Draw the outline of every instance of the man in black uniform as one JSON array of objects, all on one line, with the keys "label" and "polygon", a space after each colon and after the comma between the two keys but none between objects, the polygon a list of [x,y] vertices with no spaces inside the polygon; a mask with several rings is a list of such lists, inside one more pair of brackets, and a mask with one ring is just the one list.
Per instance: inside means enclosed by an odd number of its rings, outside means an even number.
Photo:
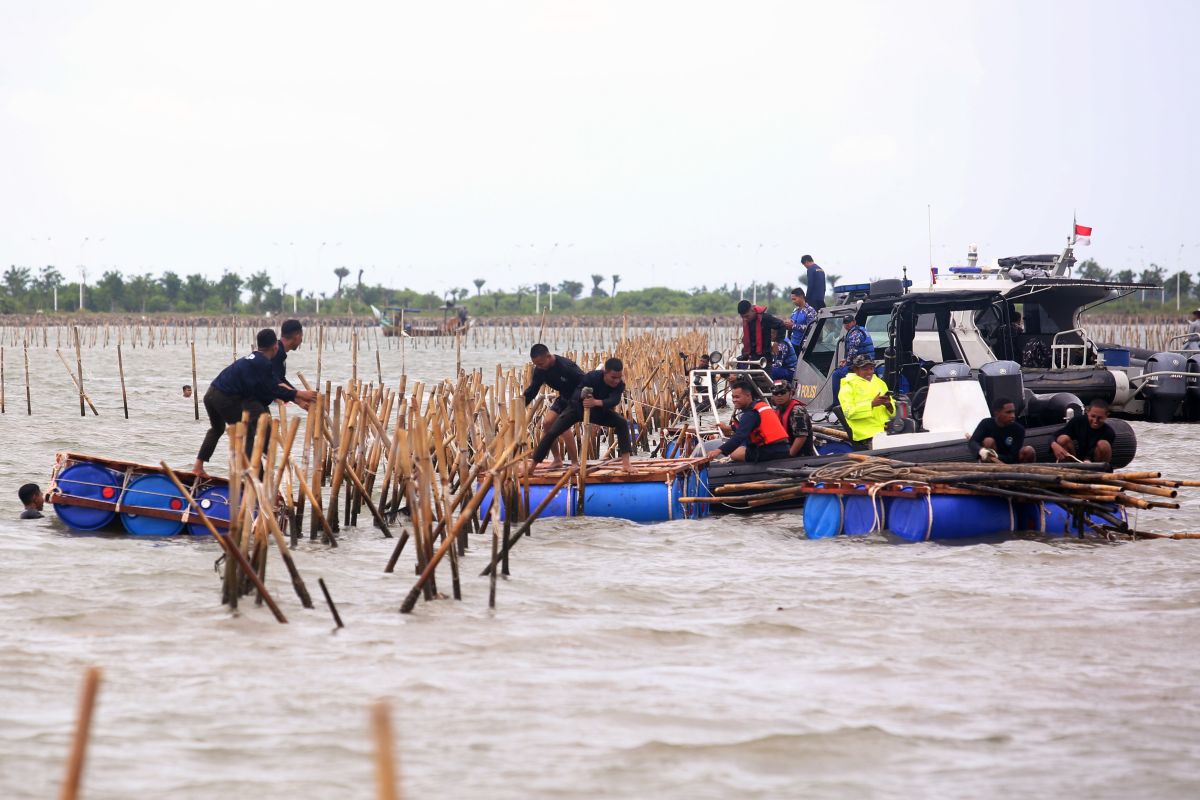
[{"label": "man in black uniform", "polygon": [[204,405],[210,420],[210,425],[193,467],[193,473],[205,477],[204,464],[210,460],[227,424],[239,423],[244,410],[249,413],[249,424],[245,445],[247,454],[251,454],[258,418],[274,400],[311,402],[316,397],[315,392],[291,389],[280,385],[276,378],[272,361],[280,344],[273,330],[264,328],[257,335],[257,350],[237,360],[227,367],[214,379],[204,397]]},{"label": "man in black uniform", "polygon": [[619,452],[622,458],[622,469],[630,471],[630,457],[632,450],[628,422],[613,410],[621,401],[625,388],[623,380],[623,363],[618,358],[610,358],[605,362],[603,370],[595,370],[584,375],[566,407],[540,441],[531,458],[532,465],[535,469],[545,458],[554,442],[575,424],[583,419],[584,407],[590,408],[590,423],[613,428],[617,434]]},{"label": "man in black uniform", "polygon": [[1115,439],[1115,431],[1107,422],[1109,414],[1109,404],[1104,399],[1096,398],[1091,401],[1084,415],[1075,415],[1057,432],[1055,440],[1050,446],[1058,462],[1081,459],[1101,463],[1109,463],[1112,458],[1112,446]]},{"label": "man in black uniform", "polygon": [[1024,445],[1025,429],[1016,419],[1016,404],[1010,399],[1001,397],[996,399],[992,406],[993,414],[979,423],[968,442],[968,449],[983,462],[993,453],[1004,463],[1008,464],[1036,462],[1036,452],[1032,446]]},{"label": "man in black uniform", "polygon": [[[542,386],[548,386],[558,392],[558,396],[543,416],[542,426],[544,432],[548,431],[567,406],[575,390],[585,374],[576,363],[562,356],[552,354],[544,344],[538,343],[531,348],[530,355],[534,368],[530,385],[524,392],[524,399],[527,406],[532,403]],[[578,461],[577,447],[573,436],[568,434],[562,438],[572,462]],[[552,450],[552,467],[560,467],[563,463],[561,442],[555,441]]]},{"label": "man in black uniform", "polygon": [[[275,355],[272,359],[272,366],[277,383],[289,389],[295,389],[286,376],[286,362],[288,353],[299,348],[303,341],[303,328],[299,320],[290,319],[283,322],[280,329],[279,344]],[[307,411],[307,402],[296,400],[297,404]]]}]

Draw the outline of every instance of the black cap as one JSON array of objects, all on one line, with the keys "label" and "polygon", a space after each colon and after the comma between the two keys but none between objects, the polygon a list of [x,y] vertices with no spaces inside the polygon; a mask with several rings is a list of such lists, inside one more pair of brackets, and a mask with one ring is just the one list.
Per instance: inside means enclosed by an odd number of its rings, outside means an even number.
[{"label": "black cap", "polygon": [[773,395],[783,394],[793,391],[790,382],[781,380],[773,383],[771,391]]}]

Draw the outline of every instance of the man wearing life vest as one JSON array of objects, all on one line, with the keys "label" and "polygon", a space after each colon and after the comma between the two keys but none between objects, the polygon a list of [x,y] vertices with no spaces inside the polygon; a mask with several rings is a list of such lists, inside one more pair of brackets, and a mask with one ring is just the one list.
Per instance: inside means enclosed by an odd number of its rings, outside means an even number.
[{"label": "man wearing life vest", "polygon": [[865,355],[858,355],[851,364],[851,372],[841,383],[838,396],[842,416],[850,430],[852,445],[856,449],[870,449],[873,436],[882,432],[895,410],[887,384],[876,375],[874,360]]},{"label": "man wearing life vest", "polygon": [[788,433],[789,441],[789,457],[816,456],[813,440],[811,421],[804,404],[794,398],[794,389],[789,381],[776,381],[772,388],[771,402],[775,412]]},{"label": "man wearing life vest", "polygon": [[729,456],[733,461],[746,462],[758,462],[789,457],[789,439],[787,431],[769,403],[764,400],[755,400],[753,385],[748,381],[743,379],[733,382],[731,389],[731,399],[738,412],[738,427],[720,448],[707,456],[711,460],[720,455]]},{"label": "man wearing life vest", "polygon": [[737,311],[743,322],[743,343],[742,354],[738,356],[737,361],[755,361],[764,358],[768,363],[772,360],[774,353],[773,343],[786,340],[787,330],[782,320],[768,313],[765,307],[753,305],[747,300],[741,300],[737,307]]}]

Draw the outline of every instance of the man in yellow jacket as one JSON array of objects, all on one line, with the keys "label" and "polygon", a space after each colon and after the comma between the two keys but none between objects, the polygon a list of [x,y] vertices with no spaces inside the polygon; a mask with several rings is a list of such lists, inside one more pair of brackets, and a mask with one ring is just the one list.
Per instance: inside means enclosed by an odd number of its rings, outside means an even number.
[{"label": "man in yellow jacket", "polygon": [[894,412],[894,406],[888,392],[887,384],[876,375],[874,361],[865,355],[859,355],[851,362],[851,373],[841,383],[838,396],[842,416],[849,428],[853,446],[857,449],[870,449],[872,437],[884,431],[886,424]]}]

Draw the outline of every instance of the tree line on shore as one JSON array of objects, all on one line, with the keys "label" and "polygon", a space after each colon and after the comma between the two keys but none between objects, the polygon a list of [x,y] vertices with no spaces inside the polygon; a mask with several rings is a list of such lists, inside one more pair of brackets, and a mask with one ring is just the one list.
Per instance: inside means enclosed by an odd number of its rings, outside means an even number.
[{"label": "tree line on shore", "polygon": [[[805,286],[804,275],[791,285],[772,281],[683,288],[659,287],[620,291],[621,274],[592,274],[590,290],[583,281],[564,280],[556,284],[546,282],[499,288],[486,278],[473,279],[474,292],[465,286],[449,289],[440,294],[363,283],[361,269],[354,284],[345,283],[352,271],[343,266],[332,270],[338,282],[333,293],[309,291],[283,283],[277,286],[265,270],[246,275],[228,270],[215,280],[199,273],[184,275],[168,270],[156,277],[148,274],[128,275],[117,269],[105,270],[95,282],[85,283],[81,293],[79,281],[68,281],[53,265],[39,269],[12,264],[3,274],[0,313],[74,312],[81,309],[98,312],[232,314],[295,313],[339,316],[366,312],[369,306],[431,310],[447,305],[465,306],[474,316],[512,316],[551,310],[559,314],[600,315],[625,313],[699,315],[730,315],[738,299],[751,299],[784,313],[788,308],[787,294],[794,285]],[[1163,290],[1139,292],[1111,305],[1108,310],[1125,313],[1158,313],[1175,306],[1190,307],[1200,303],[1200,281],[1186,270],[1170,275],[1155,264],[1138,272],[1131,269],[1107,270],[1093,259],[1079,262],[1074,273],[1081,278],[1160,284]],[[831,291],[842,277],[831,273],[826,283]]]}]

